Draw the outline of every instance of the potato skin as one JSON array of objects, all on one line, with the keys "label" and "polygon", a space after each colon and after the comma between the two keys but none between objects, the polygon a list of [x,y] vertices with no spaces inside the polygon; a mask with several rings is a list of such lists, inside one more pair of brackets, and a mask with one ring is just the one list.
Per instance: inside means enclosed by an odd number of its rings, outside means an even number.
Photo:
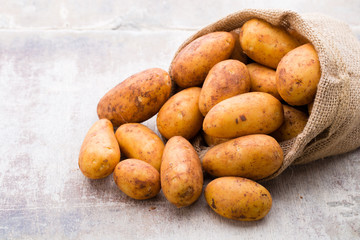
[{"label": "potato skin", "polygon": [[283,105],[284,115],[284,121],[282,125],[275,131],[271,134],[278,142],[289,140],[295,137],[301,133],[305,127],[308,119],[308,115],[305,113],[292,107],[285,105]]},{"label": "potato skin", "polygon": [[242,27],[240,31],[240,40],[241,46],[246,55],[258,63],[266,66],[275,69],[282,58],[287,53],[300,45],[296,39],[286,32],[283,28],[274,26],[262,20],[258,19],[251,19],[245,23]]},{"label": "potato skin", "polygon": [[158,171],[160,171],[161,160],[164,147],[164,144],[158,135],[155,134],[152,130],[145,126],[141,124],[137,123],[128,123],[120,126],[116,131],[115,135],[120,147],[121,152],[127,157],[142,160],[148,163],[154,167]]},{"label": "potato skin", "polygon": [[99,119],[105,118],[110,120],[113,124],[115,128],[124,123],[131,122],[141,122],[150,118],[156,114],[169,97],[171,92],[171,80],[169,74],[164,70],[157,68],[152,68],[133,75],[128,78],[116,86],[104,95],[99,102],[97,107],[97,111]]},{"label": "potato skin", "polygon": [[101,119],[94,123],[86,135],[81,147],[78,161],[79,167],[82,173],[87,177],[91,179],[98,179],[106,177],[112,173],[116,165],[120,159],[120,150],[113,131],[113,126],[109,120],[105,119]]},{"label": "potato skin", "polygon": [[117,164],[113,174],[114,180],[120,190],[130,197],[134,199],[141,200],[152,198],[156,196],[159,192],[161,188],[160,183],[160,176],[158,171],[153,167],[149,164],[141,160],[135,159],[127,159],[122,161]]},{"label": "potato skin", "polygon": [[226,99],[237,95],[242,93],[249,92],[250,88],[250,77],[248,71],[246,67],[241,61],[235,60],[229,59],[231,60],[225,60],[218,63],[210,70],[203,84],[199,98],[199,108],[201,113],[205,116],[211,108],[221,101]]},{"label": "potato skin", "polygon": [[233,51],[235,43],[235,40],[232,34],[228,32],[212,32],[196,39],[183,48],[176,56],[171,65],[171,71],[170,69],[171,76],[178,86],[185,88],[199,86],[203,83],[210,69],[217,63],[223,60],[228,59]]},{"label": "potato skin", "polygon": [[319,82],[321,75],[320,63],[316,52],[312,44],[308,43],[301,46],[291,51],[283,57],[276,71],[277,88],[280,95],[288,104],[297,106],[309,104],[313,101],[317,90],[317,86]]},{"label": "potato skin", "polygon": [[163,106],[160,110],[157,116],[157,127],[160,133],[167,139],[169,139],[174,136],[181,136],[187,139],[190,139],[196,135],[201,128],[203,120],[203,116],[199,109],[199,97],[201,89],[197,87],[193,87],[191,88],[185,89],[172,96]]},{"label": "potato skin", "polygon": [[247,68],[250,76],[251,82],[251,90],[249,91],[258,92],[264,92],[268,93],[272,95],[281,101],[282,99],[279,93],[278,92],[276,82],[276,74],[275,70],[272,69],[261,65],[256,63],[252,63],[247,65]]},{"label": "potato skin", "polygon": [[261,133],[266,134],[273,132],[283,123],[283,112],[282,105],[278,99],[267,93],[259,92],[249,92],[232,97],[221,102],[216,105],[209,111],[204,120],[203,125],[203,130],[209,135],[222,138],[232,138],[239,137],[244,135]]},{"label": "potato skin", "polygon": [[210,182],[205,189],[205,198],[209,206],[218,214],[226,218],[243,221],[252,221],[259,220],[265,217],[271,209],[272,203],[272,198],[268,190],[259,184],[251,180],[239,177],[221,177]]},{"label": "potato skin", "polygon": [[207,134],[203,131],[202,130],[202,135],[207,145],[210,147],[223,143],[232,139],[233,138],[220,138],[211,136]]},{"label": "potato skin", "polygon": [[231,176],[237,176],[257,180],[265,178],[273,174],[279,169],[283,162],[283,152],[279,144],[273,137],[262,134],[256,134],[252,135],[249,135],[237,138],[215,146],[208,151],[203,158],[202,165],[205,171],[216,177]]},{"label": "potato skin", "polygon": [[238,60],[243,63],[246,64],[248,60],[248,59],[245,53],[244,53],[240,43],[239,36],[240,29],[236,30],[234,30],[230,32],[233,36],[235,40],[234,50],[233,51],[230,57],[231,59]]},{"label": "potato skin", "polygon": [[179,208],[188,206],[197,200],[200,196],[202,192],[203,182],[203,174],[199,158],[192,145],[184,138],[180,136],[176,136],[169,139],[165,146],[161,167],[161,182],[162,190],[167,200]]}]

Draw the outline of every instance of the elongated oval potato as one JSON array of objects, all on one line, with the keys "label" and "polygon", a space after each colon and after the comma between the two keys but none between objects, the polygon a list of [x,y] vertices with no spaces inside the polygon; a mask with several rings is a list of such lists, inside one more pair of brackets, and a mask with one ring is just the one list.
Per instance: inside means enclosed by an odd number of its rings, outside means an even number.
[{"label": "elongated oval potato", "polygon": [[277,88],[280,95],[288,104],[297,106],[309,104],[314,100],[321,74],[320,63],[316,52],[312,44],[308,43],[301,46],[291,51],[283,57],[276,71]]},{"label": "elongated oval potato", "polygon": [[93,179],[98,179],[106,177],[112,173],[116,165],[120,159],[120,150],[114,134],[113,126],[109,120],[105,119],[101,119],[94,123],[94,124],[89,130],[82,144],[80,152],[78,161],[79,167],[82,173],[87,177]]},{"label": "elongated oval potato", "polygon": [[228,32],[212,32],[196,39],[183,48],[176,56],[172,63],[170,72],[172,77],[176,84],[183,88],[198,86],[202,84],[211,68],[217,63],[223,60],[228,59],[233,51],[235,43],[235,40],[232,34]]},{"label": "elongated oval potato", "polygon": [[167,72],[158,68],[153,68],[138,73],[128,78],[116,86],[108,92],[102,98],[98,104],[97,108],[97,112],[100,119],[105,118],[110,120],[116,128],[117,127],[124,123],[131,122],[141,122],[146,120],[155,115],[170,96],[171,88],[171,79]]},{"label": "elongated oval potato", "polygon": [[223,100],[237,95],[242,93],[249,92],[250,88],[250,77],[246,66],[241,61],[229,59],[231,60],[225,60],[218,63],[210,70],[203,84],[199,98],[199,108],[204,117],[212,107]]},{"label": "elongated oval potato", "polygon": [[199,109],[199,97],[201,89],[197,87],[193,87],[191,88],[185,89],[172,96],[163,106],[160,110],[157,116],[157,127],[159,131],[165,138],[169,139],[174,136],[181,136],[187,139],[190,139],[196,135],[201,128],[203,120],[203,117]]},{"label": "elongated oval potato", "polygon": [[279,144],[273,137],[262,134],[255,134],[240,137],[220,144],[215,146],[208,151],[203,158],[202,163],[204,170],[215,177],[232,176],[237,176],[257,180],[265,178],[276,172],[282,164],[283,160],[283,152]]},{"label": "elongated oval potato", "polygon": [[233,138],[220,138],[211,136],[207,134],[203,131],[202,130],[202,135],[207,145],[210,147],[226,142],[232,139]]},{"label": "elongated oval potato", "polygon": [[226,218],[243,221],[252,221],[259,220],[265,217],[271,209],[272,203],[272,198],[268,190],[261,185],[251,180],[239,177],[221,177],[210,182],[205,189],[205,198],[209,206],[218,214]]},{"label": "elongated oval potato", "polygon": [[152,198],[156,196],[159,192],[161,188],[160,183],[160,176],[158,171],[154,167],[147,163],[141,160],[135,159],[127,159],[122,161],[117,164],[113,174],[114,180],[118,187],[121,191],[131,198],[140,200]]},{"label": "elongated oval potato", "polygon": [[209,111],[204,120],[203,125],[203,130],[209,135],[222,138],[232,138],[239,137],[244,135],[260,133],[268,134],[276,130],[283,122],[283,111],[281,102],[270,94],[261,92],[249,92],[232,97],[221,102],[216,105]]},{"label": "elongated oval potato", "polygon": [[247,65],[247,68],[250,76],[251,82],[251,91],[256,92],[265,92],[270,94],[277,98],[277,99],[282,100],[281,96],[278,92],[276,82],[276,74],[275,70],[272,69],[261,65],[256,63],[252,63]]},{"label": "elongated oval potato", "polygon": [[245,53],[249,57],[258,63],[275,69],[282,58],[286,54],[293,49],[300,45],[296,39],[286,32],[283,28],[274,26],[262,20],[258,19],[251,19],[244,24],[241,29],[240,34],[240,40],[241,46]]},{"label": "elongated oval potato", "polygon": [[151,165],[156,169],[160,171],[161,160],[164,147],[164,144],[158,135],[155,134],[152,130],[145,126],[141,124],[137,123],[128,123],[120,126],[116,131],[115,135],[120,147],[121,152],[128,158],[133,158],[145,161]]},{"label": "elongated oval potato", "polygon": [[284,121],[282,125],[275,131],[271,134],[278,142],[289,140],[295,137],[301,133],[305,127],[308,119],[308,115],[305,113],[292,107],[285,105],[283,105],[284,115]]},{"label": "elongated oval potato", "polygon": [[167,200],[179,208],[187,206],[196,201],[200,196],[202,192],[203,182],[203,176],[201,164],[199,158],[192,145],[184,138],[180,136],[176,136],[169,139],[165,146],[161,167],[161,182],[162,190]]},{"label": "elongated oval potato", "polygon": [[230,32],[233,36],[235,40],[234,50],[233,51],[230,57],[232,59],[238,60],[244,63],[245,64],[247,63],[248,59],[245,53],[244,53],[240,43],[239,36],[240,29],[238,29]]}]

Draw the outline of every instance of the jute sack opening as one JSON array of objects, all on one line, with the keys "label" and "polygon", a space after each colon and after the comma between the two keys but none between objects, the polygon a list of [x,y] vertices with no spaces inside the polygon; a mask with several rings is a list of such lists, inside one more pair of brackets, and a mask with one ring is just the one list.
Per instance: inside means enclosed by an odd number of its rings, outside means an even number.
[{"label": "jute sack opening", "polygon": [[[360,44],[349,28],[345,23],[321,14],[298,14],[292,11],[276,10],[261,10],[249,9],[234,13],[200,30],[184,42],[177,51],[174,57],[190,42],[201,36],[214,31],[231,31],[241,27],[246,21],[256,17],[277,26],[282,26],[288,29],[293,29],[306,38],[314,45],[319,57],[322,72],[312,112],[306,126],[301,134],[291,140],[280,143],[284,153],[284,162],[278,171],[264,180],[268,180],[277,176],[292,164],[305,164],[318,159],[351,151],[360,146]],[[201,159],[208,149],[198,137],[192,142]]]}]

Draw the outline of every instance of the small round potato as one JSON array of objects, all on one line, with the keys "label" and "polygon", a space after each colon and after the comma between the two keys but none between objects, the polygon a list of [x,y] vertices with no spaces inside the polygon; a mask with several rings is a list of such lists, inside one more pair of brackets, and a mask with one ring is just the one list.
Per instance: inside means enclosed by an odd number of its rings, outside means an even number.
[{"label": "small round potato", "polygon": [[241,62],[237,60],[229,59],[231,60],[225,60],[218,63],[210,70],[206,78],[202,87],[199,99],[199,108],[204,117],[212,107],[223,100],[237,95],[242,93],[249,92],[250,88],[250,77],[247,69],[245,65]]},{"label": "small round potato", "polygon": [[120,147],[121,152],[128,158],[133,158],[145,161],[151,165],[156,169],[160,171],[161,160],[164,147],[164,144],[158,135],[155,134],[152,130],[145,126],[141,124],[137,123],[128,123],[120,126],[116,131],[115,135]]},{"label": "small round potato", "polygon": [[249,92],[232,97],[221,102],[216,105],[209,111],[204,120],[203,125],[203,130],[209,135],[222,138],[232,138],[239,137],[244,135],[260,133],[267,134],[276,130],[283,122],[283,110],[281,102],[270,94],[261,92]]},{"label": "small round potato", "polygon": [[251,180],[239,177],[221,177],[210,182],[205,189],[205,198],[209,206],[218,214],[226,218],[243,221],[252,221],[259,220],[265,217],[271,209],[272,203],[272,198],[268,190],[259,184]]},{"label": "small round potato", "polygon": [[246,64],[248,59],[245,53],[244,53],[240,43],[239,36],[240,29],[238,29],[230,32],[233,36],[235,38],[235,42],[234,49],[230,57],[232,59],[238,60]]},{"label": "small round potato", "polygon": [[229,58],[234,48],[235,40],[232,34],[228,32],[212,32],[196,39],[183,48],[176,56],[171,65],[170,75],[179,87],[185,88],[199,86],[203,83],[210,69],[217,63]]},{"label": "small round potato", "polygon": [[240,40],[241,46],[244,51],[248,57],[261,64],[271,68],[276,69],[278,64],[282,58],[287,53],[300,45],[296,39],[286,32],[283,28],[274,26],[262,20],[258,19],[251,19],[244,24],[241,29],[240,34]]},{"label": "small round potato", "polygon": [[279,169],[283,162],[283,152],[279,144],[273,137],[262,134],[256,134],[252,135],[249,135],[237,138],[215,146],[208,151],[203,158],[202,165],[205,171],[216,177],[229,176],[237,176],[257,180],[265,178],[273,174]]},{"label": "small round potato", "polygon": [[172,86],[169,74],[164,70],[157,68],[152,68],[133,75],[117,85],[104,95],[99,102],[97,107],[97,111],[99,119],[105,118],[110,120],[115,128],[125,123],[132,122],[142,122],[149,119],[156,114],[164,103],[166,102],[170,95]]},{"label": "small round potato", "polygon": [[220,138],[211,136],[207,134],[203,131],[202,130],[202,135],[207,145],[210,147],[223,143],[232,139],[233,138]]},{"label": "small round potato", "polygon": [[275,131],[270,134],[279,142],[289,140],[295,137],[301,133],[305,127],[308,119],[308,115],[305,113],[292,107],[285,105],[283,105],[284,115],[284,121],[282,125]]},{"label": "small round potato", "polygon": [[198,156],[192,145],[184,138],[180,136],[175,136],[168,140],[165,146],[161,167],[161,182],[162,190],[167,200],[179,208],[187,206],[195,202],[200,196],[202,192],[203,182],[203,174],[201,164]]},{"label": "small round potato", "polygon": [[276,74],[275,70],[272,69],[261,65],[256,63],[252,63],[247,65],[247,68],[250,76],[251,82],[251,91],[254,92],[264,92],[268,93],[272,95],[281,101],[282,100],[280,95],[278,92],[276,84]]},{"label": "small round potato", "polygon": [[297,48],[291,51],[283,57],[276,71],[277,88],[280,95],[288,104],[297,106],[309,104],[313,101],[317,90],[317,86],[319,82],[321,75],[320,63],[316,52],[312,44],[308,43]]},{"label": "small round potato", "polygon": [[82,144],[80,152],[78,161],[79,167],[82,173],[87,177],[93,179],[98,179],[106,177],[112,173],[116,165],[120,159],[120,150],[114,134],[113,125],[109,120],[105,119],[101,119],[94,123],[94,124],[89,130]]},{"label": "small round potato", "polygon": [[169,139],[174,136],[181,136],[187,139],[191,139],[193,137],[198,133],[201,128],[203,120],[203,116],[199,109],[199,97],[201,89],[197,87],[193,87],[181,91],[171,97],[163,106],[160,110],[157,116],[157,127],[160,133],[167,139]]},{"label": "small round potato", "polygon": [[159,192],[161,187],[160,184],[160,179],[159,172],[153,167],[149,164],[141,160],[135,159],[127,159],[122,161],[117,164],[113,174],[115,183],[117,184],[118,188],[128,196],[134,199],[141,200],[152,198],[156,196]]}]

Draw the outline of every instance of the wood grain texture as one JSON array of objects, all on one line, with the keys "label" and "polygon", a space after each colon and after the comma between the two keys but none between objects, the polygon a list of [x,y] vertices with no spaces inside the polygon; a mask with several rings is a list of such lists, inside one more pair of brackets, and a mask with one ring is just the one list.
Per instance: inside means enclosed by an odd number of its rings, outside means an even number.
[{"label": "wood grain texture", "polygon": [[[360,239],[360,148],[350,153],[317,161],[311,164],[291,167],[275,179],[262,184],[272,193],[273,206],[269,214],[261,221],[248,223],[225,219],[217,215],[208,207],[203,196],[193,205],[187,208],[177,209],[169,203],[161,192],[156,198],[145,201],[132,200],[118,190],[111,176],[101,180],[90,180],[85,178],[78,168],[77,161],[81,143],[91,125],[97,120],[96,106],[102,95],[122,80],[139,71],[153,67],[167,69],[178,46],[197,29],[239,9],[246,8],[288,8],[301,12],[318,11],[346,21],[360,40],[360,6],[357,0],[314,2],[309,0],[285,1],[208,1],[206,8],[202,2],[186,1],[164,1],[157,3],[143,0],[131,1],[96,1],[90,4],[85,1],[53,1],[37,0],[30,3],[9,0],[0,10],[0,218],[0,239],[261,239]],[[155,130],[155,117],[144,123]]]}]

